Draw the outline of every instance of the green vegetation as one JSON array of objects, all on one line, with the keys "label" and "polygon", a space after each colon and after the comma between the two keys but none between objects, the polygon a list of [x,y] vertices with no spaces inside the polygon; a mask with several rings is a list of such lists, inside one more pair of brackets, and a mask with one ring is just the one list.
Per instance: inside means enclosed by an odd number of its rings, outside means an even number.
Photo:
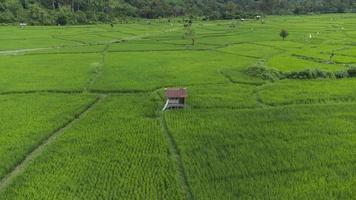
[{"label": "green vegetation", "polygon": [[[154,113],[144,107],[153,107],[150,101],[145,100],[145,96],[132,95],[128,96],[115,96],[109,97],[100,103],[97,108],[56,141],[39,156],[36,162],[30,164],[22,176],[15,181],[3,194],[0,198],[7,199],[39,199],[55,197],[59,199],[120,199],[135,198],[142,199],[146,198],[153,199],[182,199],[183,195],[174,163],[169,154],[169,147],[165,138],[158,118],[152,118]],[[45,184],[47,189],[42,189]]]},{"label": "green vegetation", "polygon": [[[1,26],[0,67],[0,108],[2,112],[0,119],[0,199],[13,200],[42,199],[204,199],[353,199],[355,192],[354,156],[356,152],[356,91],[356,62],[354,42],[356,38],[355,14],[329,14],[301,16],[263,16],[259,19],[208,21],[196,18],[163,20],[138,20],[134,23],[76,26],[32,26],[21,28],[13,26]],[[169,87],[186,87],[188,91],[187,107],[183,110],[160,111],[165,103],[164,89]],[[280,37],[281,26],[290,33],[284,42]],[[233,15],[235,9],[242,9],[229,2],[228,15]],[[61,10],[55,1],[54,13]],[[96,17],[104,17],[101,9]],[[42,4],[40,8],[51,6]]]},{"label": "green vegetation", "polygon": [[25,22],[32,25],[45,25],[54,24],[58,25],[77,24],[109,23],[113,25],[113,21],[124,23],[128,23],[131,18],[143,18],[152,19],[183,16],[196,16],[205,20],[228,19],[249,18],[255,20],[260,20],[264,24],[263,14],[293,14],[336,13],[355,12],[356,6],[354,0],[326,0],[322,1],[280,0],[257,0],[253,1],[247,0],[96,0],[94,1],[78,0],[0,0],[0,23]]},{"label": "green vegetation", "polygon": [[0,158],[2,162],[0,164],[0,177],[2,178],[27,156],[26,155],[39,145],[44,140],[52,134],[54,130],[58,129],[64,126],[87,106],[94,99],[93,96],[85,95],[50,94],[25,94],[19,94],[17,95],[10,95],[0,96],[0,106],[2,118],[0,122],[1,126],[0,145]]},{"label": "green vegetation", "polygon": [[287,30],[283,29],[282,29],[280,33],[280,35],[283,39],[284,41],[289,35],[289,34]]},{"label": "green vegetation", "polygon": [[[98,66],[101,65],[100,60],[100,54],[90,53],[86,54],[65,54],[43,55],[35,55],[27,56],[29,55],[15,56],[1,56],[0,71],[0,92],[16,91],[43,90],[80,91],[85,87],[90,77],[95,73]],[[28,69],[32,69],[29,73]]]},{"label": "green vegetation", "polygon": [[356,109],[355,104],[296,106],[278,108],[243,110],[217,109],[167,113],[168,125],[182,152],[181,156],[185,165],[186,171],[195,199],[292,199],[296,198],[305,199],[326,199],[341,198],[346,199],[353,198],[354,190],[354,155],[356,142],[354,132],[356,127],[353,122],[356,118],[355,113]]},{"label": "green vegetation", "polygon": [[316,103],[339,102],[353,102],[356,98],[356,94],[354,88],[349,86],[354,86],[356,83],[356,79],[347,79],[343,80],[316,80],[312,81],[308,80],[299,81],[293,80],[284,80],[277,83],[264,86],[260,88],[260,96],[263,102],[270,105],[297,104],[301,103],[305,104]]}]

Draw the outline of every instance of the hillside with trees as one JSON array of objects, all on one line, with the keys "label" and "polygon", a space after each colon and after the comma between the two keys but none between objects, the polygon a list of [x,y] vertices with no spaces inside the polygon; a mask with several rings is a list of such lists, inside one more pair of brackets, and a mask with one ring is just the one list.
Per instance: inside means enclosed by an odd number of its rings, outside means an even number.
[{"label": "hillside with trees", "polygon": [[333,13],[356,12],[356,4],[354,0],[0,0],[0,23],[5,24],[19,22],[25,22],[32,25],[71,24],[106,23],[113,21],[131,18],[158,18],[173,17],[189,15],[200,16],[204,19],[227,19],[252,16],[256,14],[274,14],[278,15],[285,14]]}]

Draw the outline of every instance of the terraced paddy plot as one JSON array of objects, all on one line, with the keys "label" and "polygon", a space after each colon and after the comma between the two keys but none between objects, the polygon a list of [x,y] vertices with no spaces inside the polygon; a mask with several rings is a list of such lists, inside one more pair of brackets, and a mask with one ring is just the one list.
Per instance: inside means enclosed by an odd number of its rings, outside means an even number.
[{"label": "terraced paddy plot", "polygon": [[[37,49],[21,52],[14,52],[16,56],[17,55],[42,55],[61,54],[72,54],[72,56],[77,56],[74,54],[83,54],[96,53],[101,54],[107,47],[107,45],[103,44],[81,44],[77,45],[64,47],[56,47],[44,49]],[[6,53],[6,52],[2,54],[8,55],[12,53]],[[1,56],[1,51],[0,54]]]},{"label": "terraced paddy plot", "polygon": [[91,78],[94,76],[98,67],[101,63],[101,54],[57,54],[55,55],[33,55],[11,56],[0,56],[1,60],[0,65],[0,92],[21,91],[46,90],[65,90],[69,91],[76,90],[81,90],[86,87]]},{"label": "terraced paddy plot", "polygon": [[[103,74],[93,87],[94,90],[129,91],[148,91],[153,90],[167,86],[179,86],[212,83],[228,83],[229,81],[219,71],[225,68],[230,68],[239,69],[246,66],[242,64],[250,63],[250,59],[233,55],[207,51],[168,51],[163,53],[161,52],[117,53],[107,53],[106,59],[107,63],[105,68],[103,68]],[[217,68],[217,65],[222,67]]]},{"label": "terraced paddy plot", "polygon": [[85,109],[95,98],[91,95],[77,95],[55,94],[21,94],[17,95],[10,95],[0,96],[0,107],[1,113],[0,124],[1,128],[0,137],[0,178],[2,178],[20,162],[34,149],[58,129],[64,126],[69,121]]},{"label": "terraced paddy plot", "polygon": [[[0,181],[0,199],[13,200],[44,199],[178,199],[354,199],[356,140],[355,136],[356,104],[356,63],[354,49],[356,29],[355,14],[288,16],[268,16],[262,21],[253,19],[214,21],[193,20],[195,43],[187,36],[182,19],[134,20],[126,24],[77,26],[55,27],[26,27],[0,26],[1,39],[0,56]],[[165,103],[164,88],[185,87],[188,91],[187,107],[183,110],[161,111]],[[290,34],[284,41],[278,33],[285,28]]]},{"label": "terraced paddy plot", "polygon": [[356,92],[355,88],[356,84],[355,79],[344,79],[342,80],[331,80],[297,81],[282,81],[277,83],[264,86],[260,88],[259,96],[260,96],[262,102],[269,105],[299,104],[324,103],[347,102],[351,102],[355,101],[356,97]]},{"label": "terraced paddy plot", "polygon": [[169,129],[176,141],[182,157],[190,186],[195,199],[289,199],[298,198],[306,199],[310,197],[319,199],[338,198],[352,198],[355,191],[353,186],[356,174],[354,173],[355,135],[353,134],[356,127],[354,123],[356,104],[336,104],[321,106],[295,106],[279,108],[234,111],[227,109],[216,109],[200,111],[172,112],[166,114],[167,122]]},{"label": "terraced paddy plot", "polygon": [[221,51],[230,53],[235,54],[241,54],[242,56],[258,58],[266,58],[270,57],[274,55],[282,52],[282,50],[264,45],[261,45],[257,43],[241,43],[239,44],[231,45],[225,48],[220,49]]},{"label": "terraced paddy plot", "polygon": [[224,85],[220,84],[213,85],[205,85],[189,87],[189,94],[188,103],[191,108],[252,108],[257,106],[256,97],[257,93],[256,92],[257,87],[253,85],[233,84]]},{"label": "terraced paddy plot", "polygon": [[308,69],[318,69],[328,71],[339,71],[347,69],[347,66],[342,64],[328,63],[328,59],[322,60],[318,60],[317,58],[307,57],[300,55],[299,56],[295,54],[291,55],[292,54],[281,54],[283,55],[278,55],[270,59],[269,59],[267,64],[269,67],[278,69],[282,71],[288,72],[289,71],[300,71]]},{"label": "terraced paddy plot", "polygon": [[179,51],[200,50],[208,50],[213,48],[215,47],[211,45],[199,44],[192,46],[190,42],[186,40],[182,40],[182,43],[172,40],[159,41],[151,39],[143,39],[141,40],[137,40],[125,41],[117,42],[116,44],[112,44],[108,50],[108,52],[143,52],[164,51]]},{"label": "terraced paddy plot", "polygon": [[111,41],[126,39],[138,39],[144,36],[148,36],[162,33],[163,32],[175,28],[165,23],[160,25],[134,24],[127,24],[112,28],[106,25],[90,26],[55,27],[50,27],[46,26],[42,27],[33,27],[29,26],[23,29],[20,29],[15,26],[0,27],[2,34],[0,51],[11,50],[26,49],[43,48],[62,47],[89,44],[100,44],[107,43]]},{"label": "terraced paddy plot", "polygon": [[154,118],[155,104],[148,100],[146,96],[134,95],[116,96],[108,97],[97,105],[96,109],[90,113],[43,152],[35,162],[31,163],[22,175],[4,192],[0,194],[0,199],[110,199],[183,199],[184,194],[180,185],[177,169],[170,154],[169,146],[165,138],[158,118]]},{"label": "terraced paddy plot", "polygon": [[0,50],[9,50],[24,49],[43,48],[55,46],[60,46],[71,45],[76,44],[72,41],[65,41],[53,37],[52,34],[56,33],[58,30],[57,28],[45,27],[47,28],[41,27],[28,27],[22,30],[17,27],[13,26],[7,27],[1,27],[2,36],[1,41],[1,45]]}]

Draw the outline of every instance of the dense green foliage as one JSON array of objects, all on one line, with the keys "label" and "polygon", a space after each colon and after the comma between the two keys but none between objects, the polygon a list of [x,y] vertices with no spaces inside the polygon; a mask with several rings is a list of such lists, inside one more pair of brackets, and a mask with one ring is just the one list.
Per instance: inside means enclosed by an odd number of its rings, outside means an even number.
[{"label": "dense green foliage", "polygon": [[337,79],[346,78],[351,78],[356,77],[356,69],[355,67],[351,67],[348,69],[344,71],[334,71],[336,72],[325,71],[318,69],[307,69],[300,71],[296,71],[284,72],[271,68],[267,68],[263,66],[254,66],[247,69],[246,72],[250,76],[259,78],[263,80],[269,80],[274,81],[280,79],[314,79],[339,78]]},{"label": "dense green foliage", "polygon": [[162,17],[171,17],[192,15],[195,16],[201,16],[205,19],[229,19],[242,17],[253,18],[258,14],[295,14],[318,13],[335,13],[354,12],[356,8],[355,2],[351,0],[309,0],[307,1],[295,0],[199,0],[0,0],[0,23],[25,22],[32,24],[57,24],[61,25],[72,24],[81,24],[103,22],[109,22],[117,20],[125,21],[129,17],[157,18]]},{"label": "dense green foliage", "polygon": [[[193,19],[192,24],[182,19],[139,21],[127,24],[72,26],[32,26],[21,28],[14,26],[1,26],[0,67],[0,108],[3,113],[0,119],[0,199],[13,200],[42,199],[94,199],[200,199],[351,199],[355,193],[354,156],[356,152],[355,124],[356,102],[355,54],[356,14],[328,14],[304,16],[268,16],[262,22],[254,19],[210,21]],[[164,89],[168,87],[186,87],[188,91],[187,108],[183,110],[160,111],[165,103]],[[288,30],[290,36],[284,41],[279,36],[281,29]],[[63,131],[56,135],[58,128],[64,127]]]}]

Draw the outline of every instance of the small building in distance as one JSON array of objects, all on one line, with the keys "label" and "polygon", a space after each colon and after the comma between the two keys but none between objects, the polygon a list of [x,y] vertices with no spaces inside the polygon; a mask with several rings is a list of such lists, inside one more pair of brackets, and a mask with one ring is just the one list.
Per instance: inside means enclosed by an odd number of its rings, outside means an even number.
[{"label": "small building in distance", "polygon": [[180,109],[185,107],[186,105],[186,98],[188,97],[187,90],[186,88],[166,88],[165,90],[166,100],[167,98],[166,103],[163,109],[163,111],[169,109]]},{"label": "small building in distance", "polygon": [[21,23],[19,24],[21,29],[22,28],[23,28],[27,26],[27,24],[25,23]]}]

